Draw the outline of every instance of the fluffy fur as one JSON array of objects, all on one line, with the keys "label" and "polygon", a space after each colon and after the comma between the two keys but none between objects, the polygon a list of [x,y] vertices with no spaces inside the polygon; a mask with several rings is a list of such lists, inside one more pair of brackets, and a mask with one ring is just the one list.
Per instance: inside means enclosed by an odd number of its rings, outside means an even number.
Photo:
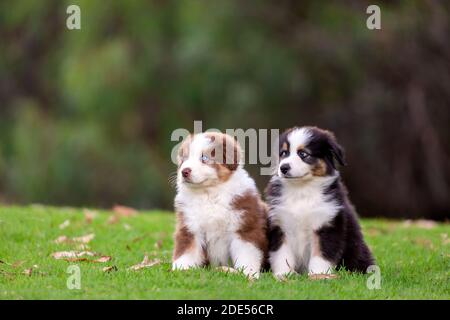
[{"label": "fluffy fur", "polygon": [[242,154],[239,144],[231,137],[224,134],[214,133],[203,133],[187,137],[181,146],[178,156],[177,187],[177,194],[175,200],[175,207],[177,214],[177,227],[175,235],[175,247],[173,257],[173,269],[186,269],[210,264],[216,266],[231,266],[237,269],[241,269],[247,276],[258,277],[262,265],[267,255],[267,213],[263,204],[254,182],[243,168],[241,161]]},{"label": "fluffy fur", "polygon": [[350,201],[337,169],[337,163],[344,165],[343,151],[332,133],[315,127],[291,128],[281,135],[279,146],[280,156],[276,174],[272,178],[266,190],[266,195],[269,205],[269,258],[272,270],[277,278],[293,272],[307,272],[311,274],[329,274],[335,267],[344,267],[351,271],[366,272],[368,266],[374,264],[372,255],[363,238],[355,211]]}]

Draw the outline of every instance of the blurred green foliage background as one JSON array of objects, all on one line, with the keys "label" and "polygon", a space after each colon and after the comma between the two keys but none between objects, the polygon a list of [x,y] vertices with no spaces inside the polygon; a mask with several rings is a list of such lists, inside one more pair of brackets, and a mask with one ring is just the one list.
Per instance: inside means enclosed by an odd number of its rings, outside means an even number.
[{"label": "blurred green foliage background", "polygon": [[[193,120],[203,120],[203,128],[285,128],[295,125],[317,125],[333,130],[346,149],[349,166],[343,169],[343,174],[360,215],[371,216],[448,218],[450,214],[450,50],[449,1],[376,1],[381,8],[382,30],[371,31],[366,28],[366,7],[374,1],[208,1],[196,0],[174,1],[100,1],[19,0],[0,2],[0,202],[107,207],[119,203],[141,208],[171,208],[174,190],[167,182],[168,175],[175,170],[169,156],[175,143],[170,141],[170,133],[177,128],[193,129]],[[82,30],[66,29],[66,7],[75,3],[81,7]],[[249,166],[262,190],[269,177],[258,177],[258,166]]]}]

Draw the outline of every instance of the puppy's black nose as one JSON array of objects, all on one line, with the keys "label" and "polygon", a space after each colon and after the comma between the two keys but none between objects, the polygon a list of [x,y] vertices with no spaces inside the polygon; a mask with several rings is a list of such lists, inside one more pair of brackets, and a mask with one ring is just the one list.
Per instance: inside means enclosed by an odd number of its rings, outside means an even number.
[{"label": "puppy's black nose", "polygon": [[184,168],[182,171],[182,176],[185,178],[189,177],[190,173],[191,175],[192,170],[189,168]]},{"label": "puppy's black nose", "polygon": [[280,171],[284,174],[288,173],[288,172],[291,168],[289,164],[284,164],[280,166]]}]

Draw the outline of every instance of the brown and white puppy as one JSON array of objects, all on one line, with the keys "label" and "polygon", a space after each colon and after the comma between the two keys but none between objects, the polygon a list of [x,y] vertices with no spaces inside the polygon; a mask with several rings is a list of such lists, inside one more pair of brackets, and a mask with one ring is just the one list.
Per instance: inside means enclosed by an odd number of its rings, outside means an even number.
[{"label": "brown and white puppy", "polygon": [[363,238],[355,211],[350,201],[337,169],[337,163],[344,165],[343,151],[332,133],[315,127],[297,127],[288,130],[281,135],[279,145],[279,161],[277,174],[273,176],[266,190],[266,194],[269,206],[269,259],[273,273],[278,278],[290,273],[307,271],[311,274],[319,274],[330,273],[336,267],[344,267],[352,271],[366,272],[367,268],[375,262]]},{"label": "brown and white puppy", "polygon": [[182,144],[178,153],[177,194],[175,200],[175,207],[177,214],[177,224],[175,236],[175,247],[173,255],[173,269],[184,269],[210,264],[214,266],[230,266],[241,270],[248,276],[257,278],[267,253],[267,212],[253,180],[243,168],[241,163],[242,151],[237,141],[230,136],[213,132],[189,135]]}]

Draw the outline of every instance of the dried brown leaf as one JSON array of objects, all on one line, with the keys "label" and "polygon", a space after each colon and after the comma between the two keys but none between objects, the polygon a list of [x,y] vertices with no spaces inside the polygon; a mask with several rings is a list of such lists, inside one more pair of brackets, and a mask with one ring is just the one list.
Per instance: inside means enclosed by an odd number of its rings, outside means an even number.
[{"label": "dried brown leaf", "polygon": [[95,260],[92,261],[94,262],[102,263],[109,262],[112,258],[110,256],[103,256]]},{"label": "dried brown leaf", "polygon": [[29,268],[27,269],[26,269],[21,273],[28,276],[31,276],[33,272],[33,268]]},{"label": "dried brown leaf", "polygon": [[412,221],[414,220],[406,220],[403,222],[403,226],[406,227],[415,227],[425,229],[431,229],[435,228],[438,224],[434,221],[433,220],[419,219],[419,220]]},{"label": "dried brown leaf", "polygon": [[112,215],[108,218],[107,223],[110,224],[115,224],[119,222],[120,220],[120,216],[117,214],[113,214],[115,215]]},{"label": "dried brown leaf", "polygon": [[93,220],[97,217],[98,213],[95,211],[87,209],[84,209],[83,211],[86,223],[91,224]]},{"label": "dried brown leaf", "polygon": [[113,266],[109,266],[102,268],[103,273],[104,272],[106,272],[110,273],[108,272],[118,271],[118,269],[115,265]]},{"label": "dried brown leaf", "polygon": [[129,270],[139,270],[145,268],[152,267],[161,263],[160,259],[158,259],[150,260],[147,254],[144,257],[143,261],[141,263],[134,265],[129,268]]},{"label": "dried brown leaf", "polygon": [[308,277],[310,278],[308,279],[315,280],[330,279],[334,279],[338,278],[338,275],[336,274],[310,274]]},{"label": "dried brown leaf", "polygon": [[124,206],[118,205],[117,205],[113,207],[113,211],[120,216],[127,217],[129,217],[137,215],[138,211],[136,209]]},{"label": "dried brown leaf", "polygon": [[70,238],[64,235],[60,236],[56,239],[53,241],[58,244],[63,243],[79,243],[86,244],[90,242],[91,240],[95,238],[95,234],[91,233],[83,236],[72,238]]},{"label": "dried brown leaf", "polygon": [[58,252],[52,253],[52,257],[56,259],[63,259],[67,258],[70,259],[75,258],[79,258],[85,256],[91,256],[89,257],[99,256],[99,254],[93,252],[87,251],[62,251]]},{"label": "dried brown leaf", "polygon": [[[66,261],[73,262],[80,262],[82,261],[98,263],[104,263],[110,261],[112,258],[109,256],[104,256],[98,253],[87,251],[64,251],[60,252],[56,252],[52,254],[52,257],[56,259],[62,259]],[[89,259],[86,257],[100,257],[96,259]]]},{"label": "dried brown leaf", "polygon": [[70,262],[76,262],[91,261],[87,258],[64,258],[63,260]]}]

